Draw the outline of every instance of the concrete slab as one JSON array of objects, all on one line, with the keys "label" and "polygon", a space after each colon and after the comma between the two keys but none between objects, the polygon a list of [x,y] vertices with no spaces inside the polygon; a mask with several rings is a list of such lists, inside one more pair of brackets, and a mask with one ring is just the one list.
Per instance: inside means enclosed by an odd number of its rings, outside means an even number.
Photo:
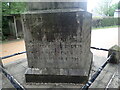
[{"label": "concrete slab", "polygon": [[119,85],[118,78],[119,80],[118,75],[115,75],[114,79],[113,77],[111,84],[110,82],[109,88],[114,88],[112,87],[117,88],[118,88]]},{"label": "concrete slab", "polygon": [[[117,74],[119,65],[117,64],[112,64],[110,63],[108,64],[107,65],[103,70],[99,76],[97,78],[90,88],[106,88],[106,87],[112,76],[116,71],[116,76]],[[94,56],[93,60],[94,58],[92,70],[94,71],[91,71],[92,76],[95,72],[96,70],[97,72],[97,70],[106,60],[106,58],[105,57],[101,57],[94,55]],[[109,88],[118,88],[119,84],[118,86],[118,81],[117,82],[118,78],[119,77],[114,77],[115,81],[112,81],[111,84],[114,83],[115,85],[111,86],[109,86]],[[116,85],[117,85],[117,87],[115,86]]]},{"label": "concrete slab", "polygon": [[2,72],[0,68],[0,90],[2,89]]},{"label": "concrete slab", "polygon": [[9,88],[15,88],[13,86],[7,78],[3,75],[2,76],[2,86],[3,90],[5,87],[6,89]]},{"label": "concrete slab", "polygon": [[[51,83],[26,83],[25,80],[24,74],[27,67],[27,60],[25,59],[21,59],[23,60],[17,60],[19,61],[10,64],[10,63],[5,65],[5,67],[9,72],[12,75],[25,87],[30,89],[31,88],[42,88],[46,89],[44,88],[48,89],[49,87],[49,89],[54,87],[63,88],[69,88],[73,89],[74,88],[76,90],[75,88],[77,88],[77,89],[81,87],[81,84],[77,84],[69,83],[70,84],[62,83],[53,83],[55,84]],[[116,65],[108,64],[98,77],[95,82],[94,82],[90,88],[105,88],[111,78],[111,76],[115,73],[113,72],[117,72],[117,70],[119,66],[120,65]],[[105,57],[94,56],[94,61],[93,66],[91,72],[91,74],[92,76],[99,67],[106,59]],[[109,88],[116,88],[120,85],[118,85],[119,74],[117,73],[109,86]],[[3,88],[13,88],[13,87],[9,81],[7,80],[5,76],[3,76],[2,80]],[[98,62],[99,60],[101,64],[98,65],[97,61]],[[44,89],[42,89],[40,89],[42,90]]]}]

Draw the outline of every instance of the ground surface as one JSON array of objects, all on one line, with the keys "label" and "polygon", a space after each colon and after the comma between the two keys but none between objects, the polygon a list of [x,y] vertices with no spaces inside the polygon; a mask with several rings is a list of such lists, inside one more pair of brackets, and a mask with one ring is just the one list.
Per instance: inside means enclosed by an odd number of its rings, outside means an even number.
[{"label": "ground surface", "polygon": [[[41,87],[45,87],[45,85],[26,85],[24,79],[24,73],[27,67],[27,65],[26,54],[22,54],[24,55],[20,55],[3,60],[3,62],[6,68],[9,72],[10,73],[22,84],[26,87],[36,87],[40,86]],[[116,44],[118,44],[118,28],[107,28],[109,29],[93,30],[92,29],[91,46],[102,48],[109,48]],[[97,79],[92,85],[91,88],[105,88],[107,85],[112,76],[115,72],[115,75],[114,79],[112,80],[112,84],[109,85],[109,87],[113,88],[117,88],[118,86],[118,73],[116,73],[118,69],[118,65],[108,64],[106,67]],[[16,53],[16,52],[20,52],[25,51],[25,47],[24,40],[19,40],[17,41],[12,41],[1,44],[3,50],[0,53],[3,57],[4,56]],[[97,70],[99,66],[103,64],[105,61],[107,56],[107,52],[103,51],[90,50],[93,52],[94,55],[93,62],[94,60],[93,65],[91,75]],[[8,80],[3,76],[3,87],[7,88],[12,87],[12,86]],[[52,85],[48,85],[46,87],[50,86]],[[75,87],[81,87],[79,86],[75,85],[77,86]],[[71,85],[66,85],[69,86],[73,86]],[[52,86],[54,86],[53,84]]]},{"label": "ground surface", "polygon": [[[25,51],[26,51],[25,48],[25,44],[23,39],[21,40],[19,40],[15,41],[17,40],[7,42],[2,44],[0,44],[0,47],[2,47],[2,52],[0,52],[0,54],[3,56],[1,57],[9,55],[20,52]],[[22,58],[26,58],[26,54],[22,54],[22,55],[15,56],[10,58],[8,58],[2,61],[5,63],[9,63],[9,62],[17,60]]]}]

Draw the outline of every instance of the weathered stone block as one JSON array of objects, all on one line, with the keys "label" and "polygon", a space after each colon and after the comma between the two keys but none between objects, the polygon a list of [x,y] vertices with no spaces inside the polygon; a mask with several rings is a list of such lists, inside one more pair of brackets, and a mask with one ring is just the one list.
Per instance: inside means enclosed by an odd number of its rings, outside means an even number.
[{"label": "weathered stone block", "polygon": [[[75,75],[75,73],[79,73],[80,75],[81,71],[77,70],[72,70],[72,69],[67,71],[69,72],[67,74],[63,73],[60,75],[61,74],[57,75],[56,72],[53,76],[53,74],[49,74],[52,72],[49,72],[42,74],[40,70],[36,69],[31,69],[31,68],[27,71],[26,76],[26,82],[30,82],[41,83],[80,83],[85,84],[88,79],[88,77],[84,75],[80,76],[77,75],[79,74]],[[74,74],[72,75],[67,75],[69,74]],[[64,69],[63,71],[65,71]]]},{"label": "weathered stone block", "polygon": [[120,47],[117,45],[115,45],[109,49],[108,55],[109,57],[112,53],[116,53],[115,54],[110,61],[110,63],[118,64],[120,61]]},{"label": "weathered stone block", "polygon": [[70,9],[75,8],[80,8],[87,11],[87,2],[70,2],[71,1],[69,0],[69,2],[31,2],[27,2],[28,9],[29,11],[40,10],[44,10],[57,9],[61,9],[72,8]]},{"label": "weathered stone block", "polygon": [[[59,82],[58,78],[62,80],[62,82],[73,82],[71,81],[72,79],[75,84],[75,82],[73,79],[75,77],[77,81],[77,77],[79,82],[80,83],[84,83],[80,81],[79,80],[80,79],[81,81],[82,77],[85,77],[84,81],[85,83],[86,82],[88,78],[92,60],[92,53],[90,52],[91,30],[91,21],[92,17],[91,14],[85,11],[81,11],[80,9],[59,9],[57,10],[44,10],[37,12],[33,12],[27,13],[23,15],[24,27],[25,42],[26,46],[28,61],[28,65],[30,69],[38,68],[38,72],[42,72],[40,74],[36,76],[34,72],[32,70],[30,74],[28,69],[26,74],[26,78],[29,78],[34,76],[35,76],[37,80],[37,76],[42,78],[40,82],[45,82],[46,80],[50,80],[55,79],[54,82]],[[65,81],[61,78],[68,77]],[[44,81],[45,78],[49,78],[47,79]],[[29,81],[28,79],[25,80]],[[32,76],[32,72],[33,74],[33,76]],[[52,77],[53,74],[53,79]]]}]

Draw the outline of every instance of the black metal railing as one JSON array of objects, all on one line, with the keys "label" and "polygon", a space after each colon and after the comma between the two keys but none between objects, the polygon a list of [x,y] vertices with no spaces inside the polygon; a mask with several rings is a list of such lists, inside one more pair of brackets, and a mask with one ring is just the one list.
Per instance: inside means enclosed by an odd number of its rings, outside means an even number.
[{"label": "black metal railing", "polygon": [[6,69],[1,66],[0,67],[1,69],[3,74],[4,74],[14,87],[16,90],[26,90],[14,77],[7,72],[7,70],[4,70]]},{"label": "black metal railing", "polygon": [[5,59],[11,57],[22,54],[26,53],[26,51],[23,52],[15,53],[14,54],[2,57],[1,58],[1,59]]},{"label": "black metal railing", "polygon": [[101,72],[104,68],[109,62],[114,55],[116,53],[112,53],[107,59],[105,62],[97,71],[91,78],[82,88],[82,90],[88,90],[88,89],[91,85],[96,79]]}]

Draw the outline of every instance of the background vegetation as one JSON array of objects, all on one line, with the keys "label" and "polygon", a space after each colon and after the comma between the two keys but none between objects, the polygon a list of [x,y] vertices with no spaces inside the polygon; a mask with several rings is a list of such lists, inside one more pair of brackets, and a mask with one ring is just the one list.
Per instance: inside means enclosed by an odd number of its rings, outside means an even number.
[{"label": "background vegetation", "polygon": [[[120,2],[118,3],[112,4],[110,3],[114,0],[101,0],[100,4],[99,2],[98,5],[94,10],[94,12],[95,12],[101,15],[106,16],[108,17],[106,18],[93,18],[93,26],[94,28],[103,27],[110,26],[119,25],[120,23],[119,23],[120,21],[116,18],[112,17],[114,16],[114,13],[116,9],[120,9]],[[24,2],[2,2],[2,38],[3,40],[7,39],[7,38],[10,34],[8,21],[10,20],[5,16],[9,16],[15,14],[20,14],[24,12],[25,10],[26,12],[26,3]]]},{"label": "background vegetation", "polygon": [[113,3],[115,4],[111,3],[115,0],[100,0],[100,1],[97,6],[93,9],[93,12],[99,14],[99,15],[108,16],[114,16],[114,13],[116,9],[120,9],[120,1],[117,3]]},{"label": "background vegetation", "polygon": [[120,18],[108,17],[104,17],[106,18],[93,18],[92,21],[92,27],[95,28],[105,27],[112,26],[116,26],[120,25],[120,20],[119,22]]},{"label": "background vegetation", "polygon": [[9,24],[8,25],[10,18],[7,17],[10,16],[11,16],[15,14],[19,14],[23,13],[26,9],[26,3],[24,2],[2,2],[2,40],[3,40],[7,39],[10,35]]},{"label": "background vegetation", "polygon": [[2,14],[3,16],[8,15],[15,14],[19,14],[23,13],[26,9],[26,3],[24,2],[3,2],[2,5]]}]

